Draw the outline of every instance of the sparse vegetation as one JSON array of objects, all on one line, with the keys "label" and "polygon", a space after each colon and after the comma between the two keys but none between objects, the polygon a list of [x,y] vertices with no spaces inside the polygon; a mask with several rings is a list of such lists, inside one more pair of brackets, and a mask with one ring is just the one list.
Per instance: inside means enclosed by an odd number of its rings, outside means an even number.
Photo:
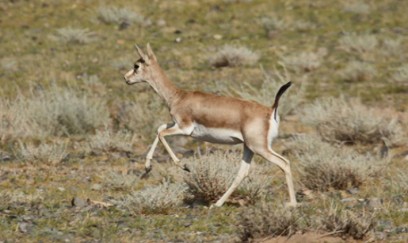
[{"label": "sparse vegetation", "polygon": [[139,24],[141,25],[145,23],[145,18],[141,15],[133,11],[126,7],[127,8],[122,8],[114,7],[110,6],[112,7],[100,7],[98,10],[98,19],[107,24],[126,25],[135,24]]},{"label": "sparse vegetation", "polygon": [[302,119],[304,122],[315,126],[319,133],[325,140],[333,142],[357,143],[368,144],[379,143],[386,139],[392,144],[396,144],[400,142],[404,139],[402,135],[402,129],[397,119],[389,116],[385,116],[383,111],[367,107],[358,100],[353,99],[348,101],[343,97],[339,98],[333,98],[317,100],[304,108]]},{"label": "sparse vegetation", "polygon": [[178,184],[166,182],[158,186],[151,186],[144,189],[140,191],[136,191],[123,198],[123,200],[120,205],[135,215],[142,213],[147,214],[165,214],[171,209],[181,205],[183,202],[185,196],[186,186],[183,184]]},{"label": "sparse vegetation", "polygon": [[385,162],[378,159],[371,155],[361,155],[349,148],[336,147],[325,142],[321,141],[319,137],[311,136],[302,136],[295,139],[291,147],[294,149],[297,159],[299,160],[300,180],[304,186],[310,189],[320,191],[326,191],[330,189],[343,190],[350,188],[357,188],[367,181],[370,175],[373,175],[386,166]]},{"label": "sparse vegetation", "polygon": [[340,48],[350,53],[356,52],[360,54],[368,53],[369,52],[374,51],[378,44],[378,41],[376,36],[368,34],[363,34],[359,35],[354,33],[348,33],[339,39]]},{"label": "sparse vegetation", "polygon": [[[188,186],[189,192],[191,193],[195,200],[206,202],[214,202],[220,198],[226,191],[232,183],[237,174],[239,168],[239,164],[241,160],[241,155],[234,153],[227,153],[223,154],[219,152],[213,154],[209,154],[199,158],[195,158],[193,163],[187,164],[192,172],[185,175],[185,182]],[[261,170],[255,166],[252,166],[256,168],[251,168],[249,176],[245,179],[237,190],[232,194],[231,199],[241,198],[248,202],[253,203],[262,198],[266,197],[268,186],[267,177],[262,175]]]},{"label": "sparse vegetation", "polygon": [[322,49],[317,52],[318,53],[310,52],[302,52],[298,54],[294,54],[287,56],[283,56],[282,58],[282,62],[290,69],[296,72],[308,72],[312,71],[316,69],[321,65],[322,59],[326,54],[327,50]]},{"label": "sparse vegetation", "polygon": [[46,144],[44,143],[37,146],[30,144],[24,144],[20,142],[19,147],[15,153],[16,157],[20,159],[25,162],[35,163],[36,162],[42,162],[52,164],[58,164],[68,155],[67,150],[67,144],[63,142],[57,142],[50,144]]},{"label": "sparse vegetation", "polygon": [[[0,1],[0,242],[87,242],[91,241],[122,242],[237,242],[244,239],[251,241],[348,242],[407,242],[408,198],[407,160],[408,50],[406,31],[408,1],[389,0],[307,1],[270,0],[178,1],[119,0],[114,3],[97,1],[22,1]],[[167,75],[179,88],[210,92],[249,99],[271,106],[278,87],[288,81],[294,82],[280,101],[279,110],[282,120],[278,137],[272,147],[291,161],[296,196],[301,206],[292,209],[281,206],[288,200],[286,181],[280,170],[256,155],[253,159],[249,175],[223,207],[209,209],[209,205],[219,199],[211,190],[222,194],[236,175],[242,154],[241,146],[213,145],[177,137],[167,138],[181,162],[200,172],[187,173],[176,167],[160,143],[152,161],[153,170],[145,176],[145,156],[155,136],[158,126],[173,121],[163,102],[147,84],[127,86],[122,78],[138,58],[134,48],[135,43],[142,47],[149,41]],[[185,177],[198,175],[202,178],[187,186]],[[199,199],[201,194],[212,200]]]},{"label": "sparse vegetation", "polygon": [[87,29],[78,28],[67,27],[63,28],[57,29],[55,34],[51,36],[51,39],[57,41],[64,43],[71,44],[88,44],[97,40],[97,37],[95,33]]},{"label": "sparse vegetation", "polygon": [[372,79],[376,74],[376,70],[371,64],[363,62],[356,61],[352,61],[347,64],[345,68],[340,71],[339,73],[342,79],[346,81],[353,82],[366,81]]},{"label": "sparse vegetation", "polygon": [[248,66],[255,65],[260,58],[259,54],[252,51],[245,47],[234,46],[226,45],[220,49],[217,53],[210,57],[210,62],[211,66],[219,68],[220,67],[224,67],[231,66],[229,67],[242,66]]}]

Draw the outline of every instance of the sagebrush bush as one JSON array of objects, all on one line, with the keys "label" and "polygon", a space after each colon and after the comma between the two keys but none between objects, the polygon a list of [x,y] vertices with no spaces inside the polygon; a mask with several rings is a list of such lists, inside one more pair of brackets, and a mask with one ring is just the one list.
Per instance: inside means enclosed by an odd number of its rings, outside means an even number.
[{"label": "sagebrush bush", "polygon": [[357,61],[352,61],[347,64],[344,69],[342,69],[339,73],[340,76],[343,80],[353,82],[366,81],[370,80],[374,77],[376,76],[376,70],[374,66],[368,63]]},{"label": "sagebrush bush", "polygon": [[121,151],[126,152],[130,152],[134,149],[132,148],[133,144],[133,134],[129,132],[125,131],[113,132],[107,128],[101,131],[97,131],[95,135],[89,137],[89,145],[91,149],[104,152]]},{"label": "sagebrush bush", "polygon": [[232,67],[239,66],[246,66],[253,65],[257,63],[260,57],[258,54],[252,51],[245,47],[234,46],[226,45],[220,49],[216,54],[211,57],[209,61],[211,66],[218,67],[224,67],[228,66]]},{"label": "sagebrush bush", "polygon": [[350,53],[357,52],[361,54],[366,53],[373,51],[374,51],[378,44],[378,41],[376,36],[368,34],[359,35],[354,33],[348,33],[340,38],[339,41],[340,48]]},{"label": "sagebrush bush", "polygon": [[267,237],[286,236],[290,237],[298,231],[307,229],[309,227],[309,223],[304,219],[300,208],[289,208],[272,203],[263,203],[244,208],[239,215],[239,234],[242,241],[247,242],[257,238]]},{"label": "sagebrush bush", "polygon": [[52,35],[50,39],[57,41],[70,44],[87,44],[95,41],[98,39],[96,33],[93,32],[87,29],[79,28],[65,27],[67,28],[61,28],[56,30],[56,34]]},{"label": "sagebrush bush", "polygon": [[351,13],[364,15],[369,14],[371,10],[370,5],[369,5],[362,1],[346,1],[344,4],[343,9],[345,12],[349,12]]},{"label": "sagebrush bush", "polygon": [[120,203],[121,207],[123,207],[133,214],[138,215],[141,213],[148,214],[163,214],[167,213],[170,209],[174,208],[183,204],[187,188],[184,183],[173,183],[165,182],[157,186],[151,186],[139,191],[135,191],[130,194],[122,199]]},{"label": "sagebrush bush", "polygon": [[290,69],[297,72],[308,72],[312,71],[316,69],[321,65],[323,57],[326,55],[326,50],[321,49],[317,52],[302,52],[293,54],[286,56],[281,57],[283,63]]},{"label": "sagebrush bush", "polygon": [[102,180],[103,178],[103,183],[106,187],[111,188],[115,190],[125,191],[129,190],[133,188],[137,185],[141,178],[137,176],[131,173],[132,174],[123,174],[111,171],[101,177]]},{"label": "sagebrush bush", "polygon": [[141,15],[127,8],[109,7],[100,7],[97,12],[98,12],[98,19],[103,22],[107,24],[115,24],[119,25],[124,24],[144,24],[145,22],[145,18]]},{"label": "sagebrush bush", "polygon": [[12,73],[17,72],[19,67],[18,68],[18,63],[17,59],[11,57],[7,57],[5,58],[1,58],[0,61],[0,66],[3,71]]},{"label": "sagebrush bush", "polygon": [[[241,154],[237,153],[227,153],[219,151],[212,154],[207,154],[201,157],[188,160],[187,164],[191,171],[190,173],[185,174],[184,181],[188,186],[188,190],[194,200],[205,202],[214,202],[220,198],[228,189],[237,175],[241,159]],[[267,196],[268,189],[267,176],[263,174],[261,168],[265,169],[269,167],[261,165],[252,165],[248,177],[243,180],[241,184],[231,196],[230,199],[244,199],[247,203],[252,203]]]},{"label": "sagebrush bush", "polygon": [[301,120],[306,123],[315,126],[319,133],[326,141],[337,142],[370,144],[379,143],[386,139],[392,144],[396,144],[400,142],[404,139],[402,128],[397,119],[392,117],[392,115],[385,115],[383,111],[368,107],[364,105],[358,100],[347,100],[343,97],[338,98],[330,98],[317,100],[303,108]]},{"label": "sagebrush bush", "polygon": [[98,127],[104,126],[109,123],[109,114],[105,100],[83,94],[68,88],[54,87],[48,90],[34,91],[28,96],[20,96],[15,100],[6,102],[6,116],[3,116],[3,124],[6,124],[9,129],[16,129],[15,136],[22,136],[45,137],[51,135],[58,136],[91,133],[95,131]]},{"label": "sagebrush bush", "polygon": [[54,164],[58,164],[68,155],[66,142],[56,142],[49,144],[43,143],[37,146],[29,143],[27,144],[20,142],[18,148],[14,152],[16,157],[21,160],[25,162],[29,162],[33,163],[36,162],[42,162]]},{"label": "sagebrush bush", "polygon": [[401,54],[401,48],[402,40],[401,38],[397,38],[395,39],[387,39],[383,40],[383,46],[382,50],[386,53],[384,54],[392,55],[396,55]]},{"label": "sagebrush bush", "polygon": [[318,220],[323,229],[329,232],[333,232],[337,235],[345,237],[351,237],[357,240],[361,240],[372,230],[375,225],[375,215],[373,212],[366,210],[360,210],[357,212],[344,208],[331,206],[326,212],[319,217]]},{"label": "sagebrush bush", "polygon": [[300,174],[299,178],[302,184],[311,190],[326,191],[332,188],[334,189],[343,190],[354,187],[359,187],[367,180],[369,176],[374,175],[386,165],[385,161],[380,160],[369,154],[361,155],[349,148],[336,147],[330,144],[323,142],[319,137],[311,135],[299,136],[293,139],[290,146],[293,150],[299,162],[299,170]]},{"label": "sagebrush bush", "polygon": [[[249,100],[253,100],[266,106],[271,107],[274,101],[273,100],[277,92],[282,85],[290,81],[290,77],[286,71],[284,75],[276,70],[273,74],[269,74],[264,71],[264,78],[260,89],[255,88],[254,86],[250,84],[245,82],[241,85],[239,89],[233,89],[232,91],[237,94],[244,99]],[[279,115],[283,117],[294,112],[299,105],[305,98],[305,87],[304,83],[295,83],[283,97],[280,102],[279,107]]]}]

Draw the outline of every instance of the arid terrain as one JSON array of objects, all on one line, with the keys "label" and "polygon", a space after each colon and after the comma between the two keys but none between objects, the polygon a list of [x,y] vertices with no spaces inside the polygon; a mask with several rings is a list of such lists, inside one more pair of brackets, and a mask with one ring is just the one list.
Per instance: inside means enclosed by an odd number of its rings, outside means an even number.
[{"label": "arid terrain", "polygon": [[[1,0],[0,5],[0,242],[345,242],[408,242],[408,64],[408,0],[350,0],[346,1],[304,0],[171,0],[106,1],[86,0]],[[291,161],[297,200],[301,203],[297,208],[284,207],[289,199],[285,177],[279,169],[256,155],[249,175],[222,208],[209,208],[229,187],[237,173],[242,155],[242,145],[230,146],[199,142],[187,137],[172,137],[167,140],[178,156],[192,171],[184,171],[174,165],[161,144],[152,161],[153,169],[148,176],[143,176],[146,154],[155,137],[158,126],[171,121],[167,106],[147,84],[126,85],[123,76],[138,58],[134,45],[144,48],[151,43],[160,64],[172,81],[180,88],[242,98],[270,106],[279,87],[291,80],[293,86],[281,97],[279,110],[281,119],[279,134],[272,147]]]}]

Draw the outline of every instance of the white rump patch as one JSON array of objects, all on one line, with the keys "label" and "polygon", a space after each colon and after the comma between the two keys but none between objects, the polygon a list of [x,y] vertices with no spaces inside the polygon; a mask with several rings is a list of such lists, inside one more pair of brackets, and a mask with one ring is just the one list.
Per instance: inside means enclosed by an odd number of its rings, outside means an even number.
[{"label": "white rump patch", "polygon": [[273,139],[277,137],[278,135],[279,121],[280,121],[278,113],[276,117],[277,118],[275,121],[274,116],[276,109],[271,115],[270,119],[269,120],[268,138],[268,145],[270,149],[272,144]]}]

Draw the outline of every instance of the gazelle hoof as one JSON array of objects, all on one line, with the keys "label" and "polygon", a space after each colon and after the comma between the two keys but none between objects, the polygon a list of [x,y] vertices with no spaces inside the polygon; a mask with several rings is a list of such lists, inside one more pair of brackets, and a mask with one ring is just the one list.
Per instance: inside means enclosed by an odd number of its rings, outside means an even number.
[{"label": "gazelle hoof", "polygon": [[288,208],[296,208],[294,207],[300,206],[300,204],[296,202],[287,202],[289,203],[285,203],[285,207]]},{"label": "gazelle hoof", "polygon": [[152,166],[151,165],[147,167],[145,167],[145,173],[139,178],[144,179],[148,178],[149,173],[152,169]]}]

